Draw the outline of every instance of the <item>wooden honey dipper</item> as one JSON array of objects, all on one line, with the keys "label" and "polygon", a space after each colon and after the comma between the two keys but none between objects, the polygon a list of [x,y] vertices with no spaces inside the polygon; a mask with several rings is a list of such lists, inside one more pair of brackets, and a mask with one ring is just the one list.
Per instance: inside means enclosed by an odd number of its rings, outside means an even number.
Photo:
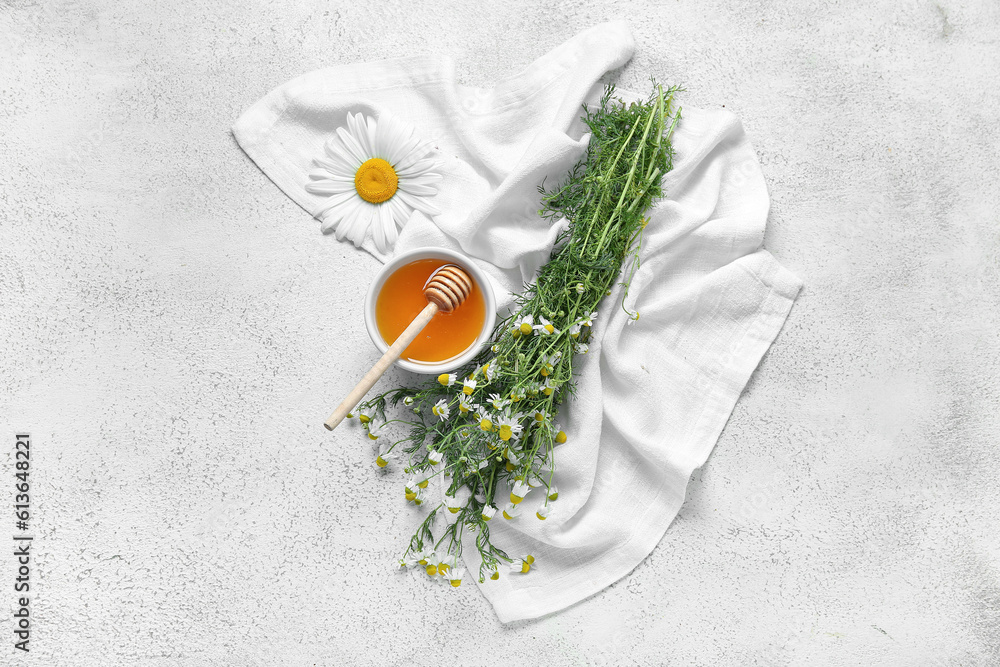
[{"label": "wooden honey dipper", "polygon": [[360,401],[438,312],[450,312],[462,304],[472,291],[473,282],[470,276],[458,266],[449,264],[439,268],[430,277],[424,287],[423,293],[428,302],[424,308],[412,321],[324,423],[327,430],[333,430]]}]

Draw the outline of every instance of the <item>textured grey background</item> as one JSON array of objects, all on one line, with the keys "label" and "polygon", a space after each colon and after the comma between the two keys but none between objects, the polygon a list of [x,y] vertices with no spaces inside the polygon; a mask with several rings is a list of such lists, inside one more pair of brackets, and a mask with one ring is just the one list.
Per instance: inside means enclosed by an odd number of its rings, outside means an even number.
[{"label": "textured grey background", "polygon": [[[1000,226],[1000,94],[1000,6],[995,2],[744,2],[411,2],[406,12],[379,3],[5,0],[0,5],[0,417],[5,472],[15,429],[34,434],[35,571],[31,665],[615,665],[1000,665],[1000,380]],[[227,130],[242,110],[279,83],[324,65],[438,51],[454,55],[464,83],[485,86],[594,23],[622,16],[632,22],[638,51],[619,81],[638,89],[649,76],[686,85],[684,105],[731,109],[742,118],[760,156],[773,197],[766,246],[807,284],[784,330],[755,375],[708,463],[691,481],[687,502],[657,550],[627,578],[586,602],[538,622],[501,626],[473,586],[447,591],[392,569],[415,520],[402,504],[397,478],[382,479],[369,467],[367,446],[350,429],[327,434],[320,422],[373,356],[360,317],[361,292],[376,260],[326,236],[239,151]],[[0,555],[0,662],[22,664],[12,649],[13,557]],[[2,498],[12,491],[9,472],[1,473]]]}]

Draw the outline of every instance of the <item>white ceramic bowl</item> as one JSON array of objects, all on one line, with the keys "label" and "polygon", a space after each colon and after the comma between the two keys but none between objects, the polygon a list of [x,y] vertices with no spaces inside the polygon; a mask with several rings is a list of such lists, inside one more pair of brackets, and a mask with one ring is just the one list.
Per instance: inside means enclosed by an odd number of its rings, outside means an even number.
[{"label": "white ceramic bowl", "polygon": [[380,333],[376,324],[375,307],[377,297],[387,277],[405,264],[422,259],[441,259],[457,265],[462,268],[471,276],[478,286],[485,302],[485,314],[483,326],[477,339],[464,353],[443,362],[431,363],[421,363],[400,359],[395,362],[399,367],[412,372],[426,374],[441,374],[457,368],[470,361],[481,349],[490,336],[496,323],[496,304],[494,292],[487,276],[471,259],[459,253],[442,248],[426,247],[411,250],[401,254],[384,264],[370,285],[365,299],[365,321],[368,332],[375,346],[383,353],[390,347]]}]

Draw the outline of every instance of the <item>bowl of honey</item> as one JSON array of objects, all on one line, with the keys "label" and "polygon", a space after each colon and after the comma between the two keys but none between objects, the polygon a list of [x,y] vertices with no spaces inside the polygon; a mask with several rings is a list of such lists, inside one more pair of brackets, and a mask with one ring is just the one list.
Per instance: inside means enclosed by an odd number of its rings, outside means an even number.
[{"label": "bowl of honey", "polygon": [[493,331],[496,318],[496,302],[488,277],[470,258],[448,249],[427,247],[402,253],[385,264],[370,285],[366,298],[365,321],[369,336],[383,354],[427,304],[423,289],[430,278],[442,266],[455,265],[461,268],[473,279],[473,289],[465,301],[451,312],[438,312],[418,336],[403,352],[396,364],[403,369],[418,373],[437,374],[447,372],[468,362],[478,353]]}]

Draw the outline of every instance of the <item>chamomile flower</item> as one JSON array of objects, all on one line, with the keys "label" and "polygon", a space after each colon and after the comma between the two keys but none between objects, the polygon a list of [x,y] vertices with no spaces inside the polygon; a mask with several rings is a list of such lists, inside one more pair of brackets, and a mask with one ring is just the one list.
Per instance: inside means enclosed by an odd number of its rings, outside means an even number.
[{"label": "chamomile flower", "polygon": [[455,555],[449,554],[439,560],[437,568],[438,574],[446,578],[457,565],[457,559]]},{"label": "chamomile flower", "polygon": [[481,410],[477,415],[478,424],[480,429],[485,432],[491,432],[494,428],[494,424],[492,416],[484,410]]},{"label": "chamomile flower", "polygon": [[512,503],[507,503],[502,512],[504,519],[511,520],[519,516],[521,511],[519,505]]},{"label": "chamomile flower", "polygon": [[568,331],[571,337],[574,339],[578,338],[582,328],[580,323],[574,323],[569,327]]},{"label": "chamomile flower", "polygon": [[575,289],[578,294],[582,294],[585,293],[586,289],[583,283],[578,283],[576,284]]},{"label": "chamomile flower", "polygon": [[546,520],[550,512],[550,508],[548,504],[543,505],[536,510],[536,517],[540,520]]},{"label": "chamomile flower", "polygon": [[403,558],[399,560],[399,564],[401,568],[418,565],[420,560],[425,557],[421,554],[412,554]]},{"label": "chamomile flower", "polygon": [[550,378],[547,377],[545,381],[540,385],[542,393],[543,393],[547,396],[551,396],[558,387],[552,383]]},{"label": "chamomile flower", "polygon": [[548,487],[546,496],[550,501],[554,501],[558,499],[559,495],[559,491],[557,485],[553,482]]},{"label": "chamomile flower", "polygon": [[469,398],[463,394],[464,395],[460,395],[458,406],[461,413],[465,414],[476,409],[477,406],[470,402]]},{"label": "chamomile flower", "polygon": [[531,488],[525,481],[518,480],[513,486],[510,493],[510,502],[515,505],[521,503]]},{"label": "chamomile flower", "polygon": [[557,444],[563,444],[567,442],[567,435],[558,422],[553,429],[554,433],[555,431],[554,442]]},{"label": "chamomile flower", "polygon": [[411,502],[418,506],[423,503],[424,495],[424,491],[421,487],[406,485],[404,495],[407,502]]},{"label": "chamomile flower", "polygon": [[515,320],[512,326],[512,334],[515,338],[522,335],[530,335],[534,329],[534,319],[531,314],[527,314],[518,319]]},{"label": "chamomile flower", "polygon": [[561,352],[558,351],[550,355],[543,356],[540,372],[541,375],[547,377],[553,372],[555,366],[561,358]]},{"label": "chamomile flower", "polygon": [[398,232],[416,209],[432,217],[440,212],[427,199],[437,193],[437,183],[443,177],[435,171],[439,162],[428,157],[434,148],[430,143],[413,136],[413,128],[392,116],[383,112],[377,121],[360,113],[354,115],[347,113],[346,121],[324,145],[324,154],[314,158],[315,170],[311,172],[304,189],[311,194],[327,197],[311,211],[322,222],[321,230],[325,233],[333,229],[339,240],[346,238],[359,247],[370,231],[377,248],[383,252],[390,249],[398,237]]},{"label": "chamomile flower", "polygon": [[535,421],[541,424],[545,424],[550,420],[551,416],[546,410],[540,409],[535,412],[534,417]]},{"label": "chamomile flower", "polygon": [[443,459],[443,454],[435,449],[431,449],[428,453],[428,459],[431,465],[435,466],[441,463]]},{"label": "chamomile flower", "polygon": [[447,399],[439,399],[432,408],[432,413],[437,416],[443,421],[447,419],[450,415],[450,409]]},{"label": "chamomile flower", "polygon": [[446,559],[440,557],[435,554],[432,554],[427,557],[427,562],[425,566],[425,570],[428,575],[432,577],[439,574],[443,574],[442,570],[447,571],[448,567]]},{"label": "chamomile flower", "polygon": [[482,520],[487,522],[491,520],[497,512],[497,508],[492,505],[485,505],[482,510],[481,515]]},{"label": "chamomile flower", "polygon": [[465,567],[453,567],[444,575],[448,580],[452,587],[459,587],[466,572]]},{"label": "chamomile flower", "polygon": [[449,495],[445,494],[445,504],[449,512],[454,514],[459,512],[463,506],[460,500],[454,496]]},{"label": "chamomile flower", "polygon": [[430,478],[433,474],[433,472],[428,470],[426,471],[414,471],[406,483],[405,487],[408,492],[412,490],[413,492],[428,488]]},{"label": "chamomile flower", "polygon": [[502,410],[505,406],[509,405],[510,401],[508,398],[501,397],[498,393],[491,393],[489,396],[488,401],[497,411]]},{"label": "chamomile flower", "polygon": [[498,434],[502,441],[508,442],[512,439],[518,439],[521,433],[523,428],[520,422],[521,417],[520,413],[511,414],[506,413],[499,417],[498,428]]},{"label": "chamomile flower", "polygon": [[574,352],[578,354],[586,354],[589,350],[589,345],[585,343],[574,342]]},{"label": "chamomile flower", "polygon": [[598,311],[593,311],[579,320],[579,322],[582,326],[593,327],[593,320],[598,318]]},{"label": "chamomile flower", "polygon": [[477,381],[471,377],[464,380],[462,392],[467,396],[472,394],[475,389],[477,385]]},{"label": "chamomile flower", "polygon": [[561,332],[557,329],[554,326],[550,321],[543,316],[539,316],[539,324],[536,324],[533,328],[541,334],[544,335],[557,335]]},{"label": "chamomile flower", "polygon": [[383,433],[385,428],[385,424],[380,424],[376,425],[374,422],[370,422],[368,426],[368,438],[372,440],[377,440]]},{"label": "chamomile flower", "polygon": [[379,453],[376,458],[376,465],[380,468],[385,468],[391,460],[396,457],[395,453],[389,451],[385,451]]},{"label": "chamomile flower", "polygon": [[512,573],[521,573],[525,574],[529,572],[535,561],[534,556],[527,554],[522,557],[514,560],[509,566]]},{"label": "chamomile flower", "polygon": [[413,405],[414,401],[414,397],[412,396],[407,396],[403,398],[403,404],[408,407]]},{"label": "chamomile flower", "polygon": [[519,390],[516,389],[511,392],[510,397],[510,401],[513,403],[519,402],[524,398],[525,394]]},{"label": "chamomile flower", "polygon": [[449,387],[455,384],[457,377],[455,374],[442,374],[438,376],[437,381],[443,386]]},{"label": "chamomile flower", "polygon": [[631,315],[629,320],[627,321],[627,325],[632,325],[637,322],[640,318],[640,313],[637,311]]},{"label": "chamomile flower", "polygon": [[484,364],[480,369],[488,382],[493,380],[495,378],[497,371],[497,363],[495,358]]},{"label": "chamomile flower", "polygon": [[499,574],[499,570],[495,569],[492,572],[489,577],[492,580],[498,580],[500,575]]}]

